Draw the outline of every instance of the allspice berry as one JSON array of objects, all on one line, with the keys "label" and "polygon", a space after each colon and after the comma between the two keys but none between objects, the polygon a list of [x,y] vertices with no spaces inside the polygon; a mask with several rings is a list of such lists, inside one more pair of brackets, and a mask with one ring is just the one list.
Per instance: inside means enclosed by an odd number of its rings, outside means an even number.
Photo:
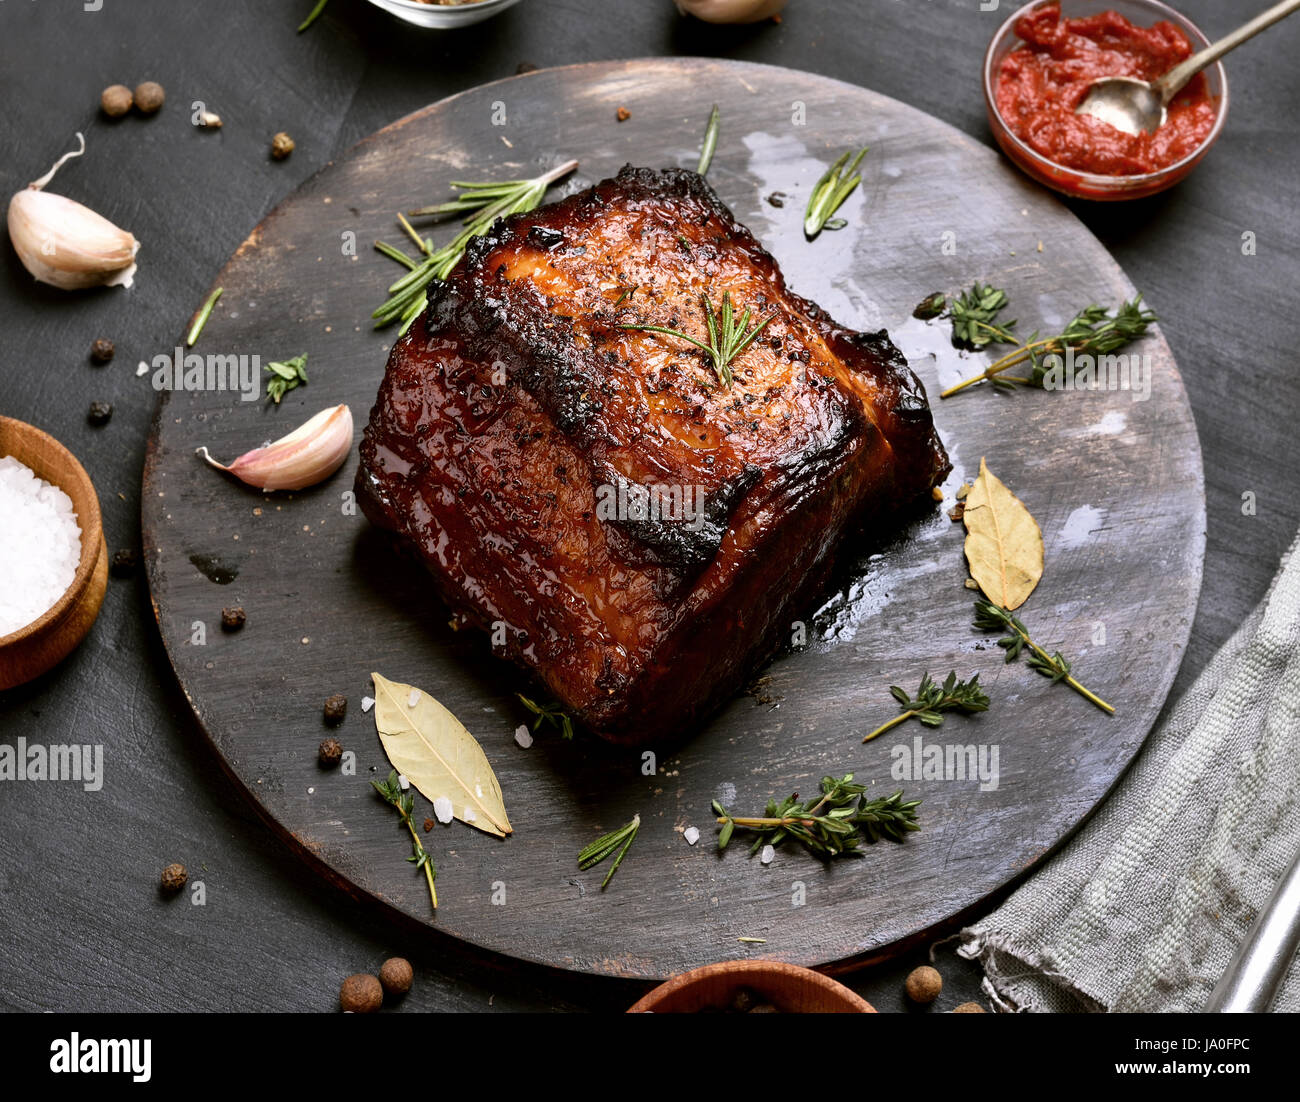
[{"label": "allspice berry", "polygon": [[320,764],[325,767],[332,768],[338,765],[343,753],[343,747],[337,739],[330,738],[321,742],[318,749],[318,755]]},{"label": "allspice berry", "polygon": [[974,1002],[966,1002],[955,1007],[952,1013],[986,1013],[985,1008],[978,1003]]},{"label": "allspice berry", "polygon": [[172,863],[165,867],[161,875],[161,889],[168,894],[173,894],[180,891],[187,884],[188,874],[185,865],[178,863]]},{"label": "allspice berry", "polygon": [[404,995],[410,990],[413,980],[413,970],[411,965],[406,959],[397,957],[386,960],[382,965],[379,976],[380,983],[387,994],[395,997]]},{"label": "allspice berry", "polygon": [[105,115],[114,118],[122,117],[129,112],[134,102],[131,90],[124,85],[116,84],[105,88],[101,94],[100,106]]},{"label": "allspice berry", "polygon": [[284,160],[295,150],[295,141],[285,132],[279,132],[272,138],[271,155],[275,160]]},{"label": "allspice berry", "polygon": [[339,1000],[342,1011],[350,1013],[372,1013],[379,1010],[383,1001],[383,989],[379,981],[375,976],[367,974],[356,974],[349,977],[343,981],[340,990]]},{"label": "allspice berry", "polygon": [[105,364],[112,360],[115,353],[115,346],[111,340],[104,338],[97,338],[92,343],[90,357],[95,364]]},{"label": "allspice berry", "polygon": [[137,86],[134,95],[134,102],[137,109],[143,114],[151,115],[157,112],[163,105],[165,101],[165,91],[161,85],[152,81],[147,81]]},{"label": "allspice berry", "polygon": [[325,700],[323,710],[323,718],[326,725],[336,726],[342,722],[346,715],[347,705],[347,697],[340,693],[335,693]]},{"label": "allspice berry", "polygon": [[936,969],[928,965],[916,968],[907,977],[905,986],[908,997],[913,1001],[920,1004],[928,1004],[934,1001],[940,993],[942,988],[942,977]]}]

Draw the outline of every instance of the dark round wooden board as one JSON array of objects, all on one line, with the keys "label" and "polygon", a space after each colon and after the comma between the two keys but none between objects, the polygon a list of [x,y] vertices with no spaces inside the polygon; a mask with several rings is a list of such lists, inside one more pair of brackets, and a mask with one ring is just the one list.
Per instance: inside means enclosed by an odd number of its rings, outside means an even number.
[{"label": "dark round wooden board", "polygon": [[[1137,349],[1153,362],[1149,401],[1127,392],[998,394],[984,387],[940,403],[936,393],[981,362],[953,351],[943,325],[915,322],[910,310],[927,293],[987,279],[1007,289],[1023,330],[1060,323],[1085,302],[1115,303],[1134,291],[1110,256],[1064,206],[979,142],[891,98],[810,74],[728,61],[682,59],[606,63],[543,71],[472,90],[403,119],[365,141],[290,196],[250,236],[215,282],[226,290],[195,351],[282,359],[307,351],[310,382],[275,407],[214,391],[163,393],[144,470],[144,538],[157,620],[175,671],[218,757],[280,832],[353,893],[376,897],[441,934],[506,956],[587,972],[658,979],[718,959],[756,957],[838,968],[872,959],[977,905],[1056,847],[1104,797],[1146,737],[1181,661],[1199,593],[1204,536],[1203,472],[1193,420],[1169,346],[1155,333]],[[711,103],[724,121],[709,181],[780,262],[792,287],[856,329],[888,327],[926,385],[955,468],[942,507],[861,558],[823,610],[809,610],[810,644],[773,662],[759,691],[739,697],[692,738],[667,730],[650,776],[641,752],[542,732],[528,751],[515,745],[524,675],[490,656],[486,637],[452,631],[428,580],[346,507],[357,456],[327,483],[303,493],[261,496],[201,464],[197,445],[228,461],[334,403],[348,402],[361,431],[395,333],[370,329],[369,314],[398,270],[369,246],[378,237],[401,244],[393,213],[444,198],[451,178],[522,178],[572,155],[582,162],[570,188],[612,174],[624,163],[693,166]],[[501,781],[515,835],[500,841],[456,822],[423,835],[439,866],[436,918],[397,819],[368,785],[388,770],[371,717],[360,710],[372,670],[430,691],[478,736]],[[977,473],[980,456],[1032,509],[1046,537],[1047,574],[1021,614],[1037,638],[1072,657],[1078,677],[1118,708],[1114,718],[1015,663],[972,628],[960,527],[946,517],[957,486]],[[764,867],[740,845],[718,858],[709,801],[746,810],[849,770],[884,794],[900,786],[922,801],[923,832],[826,867],[794,847]],[[896,711],[887,687],[954,670],[979,674],[994,702],[989,713],[928,730],[912,722],[863,747],[860,736]],[[862,186],[843,208],[849,227],[805,243],[800,222],[810,187],[838,152],[869,142]],[[893,764],[922,734],[927,744],[996,747],[1000,781],[891,778]],[[577,871],[579,848],[640,812],[643,829],[609,890],[599,891],[604,869]],[[341,690],[351,703],[339,737],[358,757],[355,776],[317,767],[323,699]],[[248,624],[235,635],[220,631],[220,610],[244,606]],[[693,824],[702,836],[692,848],[681,832]]]}]

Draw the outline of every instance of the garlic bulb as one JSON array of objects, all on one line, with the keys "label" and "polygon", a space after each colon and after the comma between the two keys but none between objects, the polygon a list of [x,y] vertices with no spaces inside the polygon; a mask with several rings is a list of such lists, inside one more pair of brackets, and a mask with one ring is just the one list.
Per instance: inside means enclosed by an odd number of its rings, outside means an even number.
[{"label": "garlic bulb", "polygon": [[753,23],[769,18],[778,13],[786,6],[786,0],[674,0],[678,9],[683,14],[690,14],[708,23]]},{"label": "garlic bulb", "polygon": [[47,174],[13,196],[8,207],[8,233],[16,252],[27,270],[39,281],[64,289],[78,289],[102,285],[130,287],[136,270],[135,256],[140,246],[134,236],[78,202],[42,190],[66,160],[84,154],[85,140],[79,132],[80,149],[64,155]]},{"label": "garlic bulb", "polygon": [[246,483],[265,491],[302,489],[316,484],[333,474],[344,462],[351,449],[353,434],[353,421],[349,407],[343,404],[320,412],[289,434],[265,446],[245,453],[226,466],[211,457],[205,446],[196,450],[210,465],[234,475]]}]

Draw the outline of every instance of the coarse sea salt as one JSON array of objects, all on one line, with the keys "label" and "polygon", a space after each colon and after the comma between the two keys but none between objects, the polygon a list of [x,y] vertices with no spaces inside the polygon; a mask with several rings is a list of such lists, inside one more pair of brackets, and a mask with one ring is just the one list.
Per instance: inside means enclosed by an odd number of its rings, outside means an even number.
[{"label": "coarse sea salt", "polygon": [[81,554],[81,533],[72,501],[60,488],[36,477],[33,471],[12,457],[0,458],[0,637],[31,624],[57,603],[74,580]]},{"label": "coarse sea salt", "polygon": [[696,845],[700,837],[700,832],[698,828],[694,826],[688,826],[684,832],[684,837],[688,844],[692,846]]},{"label": "coarse sea salt", "polygon": [[433,810],[438,821],[445,824],[451,821],[454,814],[454,809],[451,799],[445,795],[436,798],[433,803]]}]

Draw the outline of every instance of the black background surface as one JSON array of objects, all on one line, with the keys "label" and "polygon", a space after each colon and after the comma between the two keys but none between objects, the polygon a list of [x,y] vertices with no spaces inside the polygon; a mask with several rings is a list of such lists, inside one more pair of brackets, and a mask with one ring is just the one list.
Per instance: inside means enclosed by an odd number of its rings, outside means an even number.
[{"label": "black background surface", "polygon": [[[138,544],[140,470],[156,395],[134,365],[172,347],[217,270],[265,213],[304,179],[369,132],[429,102],[484,81],[512,75],[521,62],[544,66],[623,57],[696,53],[774,63],[857,82],[915,105],[990,143],[978,79],[984,47],[1012,5],[981,13],[979,0],[793,0],[781,25],[714,29],[679,17],[669,0],[527,0],[503,15],[461,32],[424,32],[398,23],[362,0],[335,0],[306,35],[294,34],[312,0],[103,0],[102,11],[86,13],[80,0],[0,1],[0,172],[6,196],[41,174],[84,131],[89,153],[63,170],[56,188],[133,231],[143,244],[136,288],[71,296],[33,283],[7,245],[0,252],[0,412],[37,424],[69,446],[98,484],[109,550]],[[0,785],[0,1008],[36,1010],[325,1010],[335,1006],[339,980],[400,952],[418,971],[406,1010],[620,1009],[638,997],[645,985],[551,974],[432,950],[413,932],[326,886],[270,835],[215,765],[177,688],[158,640],[142,572],[133,580],[111,580],[101,616],[80,649],[54,672],[0,696],[0,739],[105,743],[106,786],[94,795],[69,784]],[[1076,207],[1157,310],[1186,380],[1204,449],[1208,502],[1208,544],[1203,597],[1176,695],[1263,594],[1300,521],[1295,420],[1300,394],[1293,337],[1300,230],[1297,208],[1300,20],[1291,20],[1228,60],[1233,108],[1226,132],[1208,160],[1176,191],[1134,204]],[[166,86],[169,102],[157,118],[107,121],[96,110],[103,86],[152,79]],[[882,1010],[905,1009],[900,980],[920,954],[858,974],[851,983]],[[177,859],[207,886],[207,906],[157,896],[158,870]],[[1261,6],[1187,0],[1180,6],[1214,38]],[[944,953],[942,1011],[977,994],[974,972]],[[195,100],[223,116],[224,129],[206,134],[189,123]],[[90,341],[103,335],[117,342],[117,358],[103,369],[88,362]],[[292,133],[298,150],[283,164],[266,156],[276,130]],[[85,423],[92,399],[111,400],[116,412],[103,429]],[[1243,232],[1257,235],[1258,255],[1242,255]],[[1257,515],[1242,514],[1244,492],[1256,494]]]}]

